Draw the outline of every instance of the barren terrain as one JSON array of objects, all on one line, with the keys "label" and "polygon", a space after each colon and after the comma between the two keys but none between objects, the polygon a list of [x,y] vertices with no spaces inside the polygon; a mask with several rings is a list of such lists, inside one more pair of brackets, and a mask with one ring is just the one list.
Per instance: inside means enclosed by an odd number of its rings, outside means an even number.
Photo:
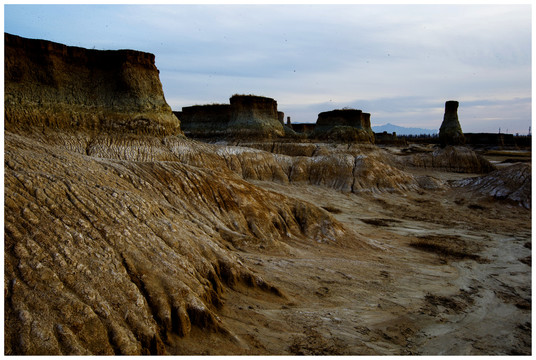
[{"label": "barren terrain", "polygon": [[[230,348],[223,343],[211,348],[207,345],[216,339],[210,337],[196,348],[200,354],[220,354],[233,353],[266,354],[344,355],[355,354],[475,355],[492,354],[531,354],[531,237],[530,212],[518,206],[473,198],[468,194],[451,190],[433,191],[410,194],[347,194],[315,186],[290,186],[267,182],[255,182],[258,186],[309,201],[327,209],[353,233],[342,244],[292,243],[290,251],[282,252],[245,248],[239,250],[240,257],[250,268],[275,284],[286,294],[286,298],[266,297],[259,293],[230,291],[226,296],[226,306],[222,316],[241,340]],[[459,178],[459,174],[435,172],[434,176],[444,179]],[[181,349],[186,352],[196,347],[196,340]]]},{"label": "barren terrain", "polygon": [[[30,354],[136,353],[217,354],[531,354],[531,221],[530,200],[530,165],[510,164],[486,175],[468,174],[409,167],[399,170],[386,163],[397,164],[398,149],[383,150],[368,146],[343,149],[329,145],[316,145],[318,155],[309,157],[277,155],[252,149],[203,144],[172,137],[160,142],[79,137],[25,136],[6,133],[6,242],[5,246],[6,352]],[[309,178],[290,176],[300,167],[306,166]],[[397,189],[390,182],[404,180],[405,186]],[[344,171],[347,156],[354,170]],[[292,165],[285,176],[284,163]]]},{"label": "barren terrain", "polygon": [[[531,354],[531,149],[473,151],[469,147],[413,144],[403,147],[383,147],[328,136],[326,142],[295,135],[225,138],[212,138],[209,144],[186,138],[165,99],[152,54],[130,51],[96,51],[5,34],[6,52],[4,156],[4,353],[8,355],[133,355],[151,354],[290,355],[362,355],[442,354],[465,355]],[[244,110],[239,122],[257,121],[253,133],[278,118],[258,119]]]}]

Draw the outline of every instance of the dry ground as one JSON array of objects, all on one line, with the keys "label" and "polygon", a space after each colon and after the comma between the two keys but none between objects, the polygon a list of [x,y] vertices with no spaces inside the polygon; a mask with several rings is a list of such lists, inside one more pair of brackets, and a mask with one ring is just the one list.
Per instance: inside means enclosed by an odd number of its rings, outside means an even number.
[{"label": "dry ground", "polygon": [[[409,354],[430,355],[531,354],[531,212],[518,206],[476,197],[450,189],[392,194],[348,194],[315,186],[298,186],[256,181],[256,185],[317,204],[332,213],[352,233],[343,242],[335,244],[292,243],[286,251],[245,247],[238,250],[240,259],[251,269],[278,287],[285,294],[284,298],[246,289],[226,291],[225,303],[220,316],[236,336],[229,341],[229,335],[205,334],[197,330],[168,349],[171,353],[228,354],[276,354],[343,355],[370,354],[392,355]],[[441,180],[460,179],[459,174],[427,173]]]},{"label": "dry ground", "polygon": [[[5,161],[5,244],[4,248],[5,354],[254,354],[278,355],[521,354],[531,354],[531,211],[519,206],[517,197],[499,201],[480,195],[471,187],[450,188],[447,181],[463,179],[470,175],[426,170],[412,170],[414,177],[393,166],[390,158],[371,147],[362,149],[365,155],[330,147],[337,156],[289,157],[234,147],[218,149],[184,140],[101,138],[96,142],[84,136],[45,136],[40,140],[6,132]],[[491,182],[491,191],[520,182]],[[527,191],[527,168],[523,166],[522,186]],[[501,172],[498,176],[516,177],[514,172]],[[520,192],[524,200],[531,195]]]}]

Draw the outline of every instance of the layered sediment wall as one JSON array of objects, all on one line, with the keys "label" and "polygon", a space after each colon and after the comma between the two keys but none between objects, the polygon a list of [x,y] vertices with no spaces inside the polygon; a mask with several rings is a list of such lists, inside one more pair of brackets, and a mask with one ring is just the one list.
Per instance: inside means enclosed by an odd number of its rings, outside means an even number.
[{"label": "layered sediment wall", "polygon": [[264,97],[248,95],[235,95],[230,98],[231,110],[231,118],[229,124],[229,129],[234,135],[271,137],[274,136],[284,136],[284,131],[283,126],[278,119],[277,102],[273,99]]},{"label": "layered sediment wall", "polygon": [[314,136],[321,139],[366,142],[374,143],[374,134],[371,128],[369,113],[364,113],[360,110],[352,109],[343,109],[339,110],[335,110],[319,113],[314,132]]},{"label": "layered sediment wall", "polygon": [[208,137],[219,136],[223,136],[227,134],[227,130],[231,116],[231,106],[228,104],[211,104],[209,105],[196,105],[187,107],[183,107],[181,112],[173,112],[177,117],[181,119],[181,128],[187,136],[204,136]]},{"label": "layered sediment wall", "polygon": [[281,137],[285,135],[283,124],[280,119],[284,117],[284,113],[277,111],[277,103],[274,99],[260,96],[248,95],[233,95],[230,99],[230,104],[198,105],[182,108],[182,112],[175,113],[182,119],[182,127],[186,135],[202,138],[213,137],[246,138],[268,138]]},{"label": "layered sediment wall", "polygon": [[353,109],[343,109],[341,110],[335,110],[319,113],[315,129],[317,131],[327,131],[336,126],[349,126],[357,128],[363,128],[362,117],[362,111]]},{"label": "layered sediment wall", "polygon": [[59,129],[77,129],[99,131],[115,131],[167,135],[180,133],[180,123],[165,100],[153,54],[130,50],[103,51],[68,46],[50,41],[29,39],[5,33],[5,96],[5,130],[28,130],[38,127],[49,127]]}]

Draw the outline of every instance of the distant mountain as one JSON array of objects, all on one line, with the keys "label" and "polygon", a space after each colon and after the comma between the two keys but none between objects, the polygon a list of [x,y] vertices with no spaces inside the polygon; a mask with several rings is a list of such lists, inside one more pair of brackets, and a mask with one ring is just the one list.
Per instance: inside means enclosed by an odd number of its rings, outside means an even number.
[{"label": "distant mountain", "polygon": [[439,130],[433,130],[429,129],[419,128],[404,127],[391,124],[387,123],[388,124],[377,126],[372,126],[372,130],[377,133],[381,133],[385,131],[390,133],[396,132],[397,135],[418,135],[425,134],[430,135],[437,134]]}]

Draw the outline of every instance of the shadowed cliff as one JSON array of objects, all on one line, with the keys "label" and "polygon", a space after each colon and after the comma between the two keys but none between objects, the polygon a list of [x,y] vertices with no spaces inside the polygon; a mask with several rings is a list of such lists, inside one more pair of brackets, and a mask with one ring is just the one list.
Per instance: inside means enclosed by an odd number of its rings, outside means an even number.
[{"label": "shadowed cliff", "polygon": [[221,104],[199,105],[183,107],[181,112],[175,112],[183,121],[183,129],[186,135],[196,138],[231,139],[268,139],[281,137],[285,135],[285,131],[277,110],[277,102],[273,99],[260,96],[235,94],[230,99],[230,104]]},{"label": "shadowed cliff", "polygon": [[313,137],[320,139],[342,142],[347,142],[374,143],[374,134],[371,128],[370,117],[370,113],[364,113],[360,110],[352,109],[341,109],[319,113],[313,134]]},{"label": "shadowed cliff", "polygon": [[5,114],[5,129],[18,131],[46,127],[58,129],[76,129],[92,131],[112,131],[157,134],[180,134],[180,123],[174,115],[165,100],[153,54],[130,50],[103,51],[67,46],[49,41],[28,39],[5,33],[5,94],[4,98]]}]

